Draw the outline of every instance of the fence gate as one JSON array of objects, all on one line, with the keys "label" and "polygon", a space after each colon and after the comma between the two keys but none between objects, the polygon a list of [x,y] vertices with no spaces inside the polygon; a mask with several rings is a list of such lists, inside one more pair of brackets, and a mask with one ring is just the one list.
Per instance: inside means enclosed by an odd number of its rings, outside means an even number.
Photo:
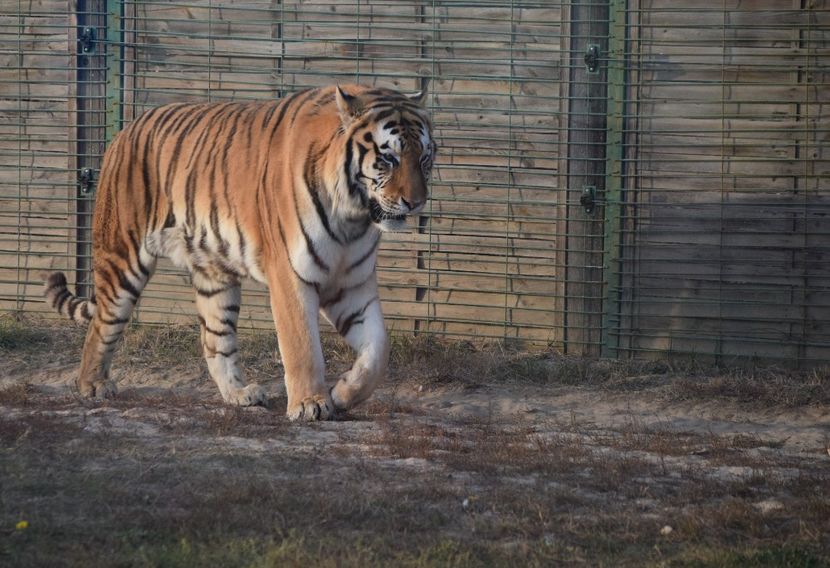
[{"label": "fence gate", "polygon": [[[180,0],[28,0],[0,14],[3,65],[0,77],[0,309],[42,311],[39,273],[64,269],[83,294],[89,291],[90,214],[105,143],[144,110],[171,101],[278,98],[304,87],[351,81],[415,91],[427,82],[440,151],[429,208],[413,222],[413,231],[385,237],[379,258],[379,278],[388,326],[396,331],[527,341],[572,353],[623,357],[678,352],[720,357],[761,357],[814,366],[830,358],[830,269],[828,265],[828,49],[830,45],[830,0],[725,0],[707,5],[691,0],[460,1]],[[137,318],[146,322],[194,319],[189,276],[163,263],[141,300]],[[247,282],[242,320],[250,326],[271,325],[265,290]]]}]

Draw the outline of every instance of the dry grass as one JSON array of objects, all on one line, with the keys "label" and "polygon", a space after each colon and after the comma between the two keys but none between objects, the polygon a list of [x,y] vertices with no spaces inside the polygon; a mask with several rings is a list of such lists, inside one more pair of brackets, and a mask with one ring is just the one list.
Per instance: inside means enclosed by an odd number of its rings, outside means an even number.
[{"label": "dry grass", "polygon": [[654,361],[586,359],[562,356],[554,352],[529,352],[498,343],[475,344],[467,341],[444,341],[431,336],[398,336],[393,341],[392,366],[397,375],[430,388],[450,386],[472,389],[485,385],[523,384],[556,387],[587,387],[612,392],[629,392],[646,391],[671,401],[697,401],[724,400],[761,407],[795,407],[830,403],[830,366],[807,370],[795,370],[772,366],[729,367],[705,364],[689,357]]},{"label": "dry grass", "polygon": [[[807,370],[792,370],[771,366],[728,367],[708,365],[692,358],[677,358],[658,361],[618,361],[564,357],[554,352],[523,351],[518,344],[441,340],[429,335],[416,336],[392,336],[391,374],[398,380],[428,389],[445,388],[475,389],[488,385],[531,385],[557,387],[580,387],[627,393],[642,391],[673,401],[727,400],[746,405],[791,408],[819,404],[830,404],[830,366]],[[84,330],[81,326],[30,316],[7,314],[0,317],[0,353],[7,361],[7,373],[14,374],[32,366],[78,365]],[[139,365],[154,369],[204,368],[199,341],[198,326],[131,326],[125,334],[114,364],[115,368]],[[268,331],[240,332],[240,349],[244,367],[250,376],[276,377],[282,374],[275,333]],[[331,377],[350,367],[353,356],[351,349],[337,336],[324,335],[323,343]]]},{"label": "dry grass", "polygon": [[[0,353],[22,380],[0,390],[0,530],[0,565],[35,566],[262,566],[310,564],[325,566],[758,566],[821,566],[830,564],[830,479],[824,454],[785,452],[785,441],[757,435],[686,431],[633,419],[611,427],[579,422],[527,421],[511,416],[458,417],[422,407],[396,389],[457,390],[492,389],[520,393],[525,387],[624,393],[678,401],[728,399],[738,406],[795,408],[827,401],[827,371],[724,370],[686,362],[615,362],[582,360],[520,350],[513,345],[459,343],[420,338],[395,339],[392,361],[393,382],[341,422],[311,425],[290,424],[282,415],[285,399],[274,399],[271,409],[226,408],[215,399],[175,390],[125,389],[117,400],[95,403],[41,389],[25,379],[27,372],[49,364],[76,365],[83,329],[0,318]],[[153,371],[202,367],[196,327],[130,328],[116,364]],[[281,375],[273,333],[249,334],[240,341],[249,375]],[[324,348],[333,374],[351,364],[351,351],[338,340],[326,338]]]}]

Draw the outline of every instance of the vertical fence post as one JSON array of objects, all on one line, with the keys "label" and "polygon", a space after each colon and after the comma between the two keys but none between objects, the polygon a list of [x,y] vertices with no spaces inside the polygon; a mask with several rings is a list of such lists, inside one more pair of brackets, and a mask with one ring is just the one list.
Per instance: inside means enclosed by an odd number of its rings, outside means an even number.
[{"label": "vertical fence post", "polygon": [[623,170],[626,80],[626,0],[610,0],[609,27],[608,64],[606,152],[604,206],[604,255],[603,266],[605,281],[602,333],[602,356],[615,358],[618,354],[620,317],[620,288],[621,218],[623,191]]},{"label": "vertical fence post", "polygon": [[605,180],[607,65],[609,18],[608,0],[574,0],[570,3],[567,114],[567,187],[565,260],[564,345],[566,353],[589,356],[600,355],[602,335],[603,273],[603,208],[595,198],[603,195]]},{"label": "vertical fence post", "polygon": [[105,4],[103,0],[79,0],[77,10],[77,80],[76,93],[76,162],[78,183],[76,197],[76,279],[78,296],[89,297],[91,290],[90,274],[91,264],[91,214],[94,203],[94,190],[100,168],[100,157],[103,151],[104,129],[104,87],[106,76],[106,53],[104,40],[106,36],[106,18],[104,12]]},{"label": "vertical fence post", "polygon": [[120,74],[120,18],[122,2],[118,0],[78,0],[77,16],[76,131],[76,157],[77,179],[76,210],[76,274],[77,294],[88,298],[93,290],[90,279],[92,242],[91,223],[95,192],[105,146],[120,126],[121,109]]},{"label": "vertical fence post", "polygon": [[124,15],[124,0],[106,0],[106,50],[107,66],[106,89],[106,120],[105,143],[108,144],[123,127],[123,96],[125,56],[124,32],[125,28]]}]

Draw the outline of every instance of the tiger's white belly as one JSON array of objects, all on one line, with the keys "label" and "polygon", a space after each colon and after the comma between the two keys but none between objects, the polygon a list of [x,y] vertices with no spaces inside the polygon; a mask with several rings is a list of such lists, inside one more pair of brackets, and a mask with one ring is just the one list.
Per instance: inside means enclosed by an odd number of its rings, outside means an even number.
[{"label": "tiger's white belly", "polygon": [[[190,272],[198,272],[208,279],[223,282],[236,278],[248,277],[267,285],[267,279],[260,264],[260,252],[231,231],[220,231],[221,241],[211,231],[201,231],[196,235],[192,235],[182,226],[175,226],[150,233],[146,239],[147,251],[156,256],[169,258],[173,264]],[[362,237],[349,244],[341,245],[322,235],[313,242],[316,258],[309,252],[307,243],[303,237],[293,239],[288,248],[291,267],[301,279],[316,285],[321,292],[338,288],[351,288],[367,281],[374,271],[380,231],[371,226]]]}]

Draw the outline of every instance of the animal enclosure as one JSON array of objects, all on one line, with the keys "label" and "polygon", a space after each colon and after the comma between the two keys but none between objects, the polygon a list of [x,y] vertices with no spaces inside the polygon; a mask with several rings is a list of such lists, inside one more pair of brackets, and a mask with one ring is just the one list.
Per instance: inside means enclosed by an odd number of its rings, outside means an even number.
[{"label": "animal enclosure", "polygon": [[[108,141],[145,109],[175,101],[277,98],[306,87],[355,82],[415,91],[429,83],[428,100],[440,148],[428,207],[412,224],[411,232],[385,236],[379,257],[378,274],[387,326],[394,332],[526,341],[571,353],[625,358],[682,353],[725,359],[755,358],[811,366],[830,360],[830,2],[823,0],[724,0],[719,2],[628,0],[554,2],[525,0],[341,1],[283,0],[32,0],[3,4],[0,27],[0,310],[43,311],[40,272],[63,269],[82,293],[89,294],[90,220],[101,156]],[[188,275],[162,263],[135,313],[141,323],[196,319]],[[247,281],[240,325],[271,326],[267,295],[261,287]]]}]

